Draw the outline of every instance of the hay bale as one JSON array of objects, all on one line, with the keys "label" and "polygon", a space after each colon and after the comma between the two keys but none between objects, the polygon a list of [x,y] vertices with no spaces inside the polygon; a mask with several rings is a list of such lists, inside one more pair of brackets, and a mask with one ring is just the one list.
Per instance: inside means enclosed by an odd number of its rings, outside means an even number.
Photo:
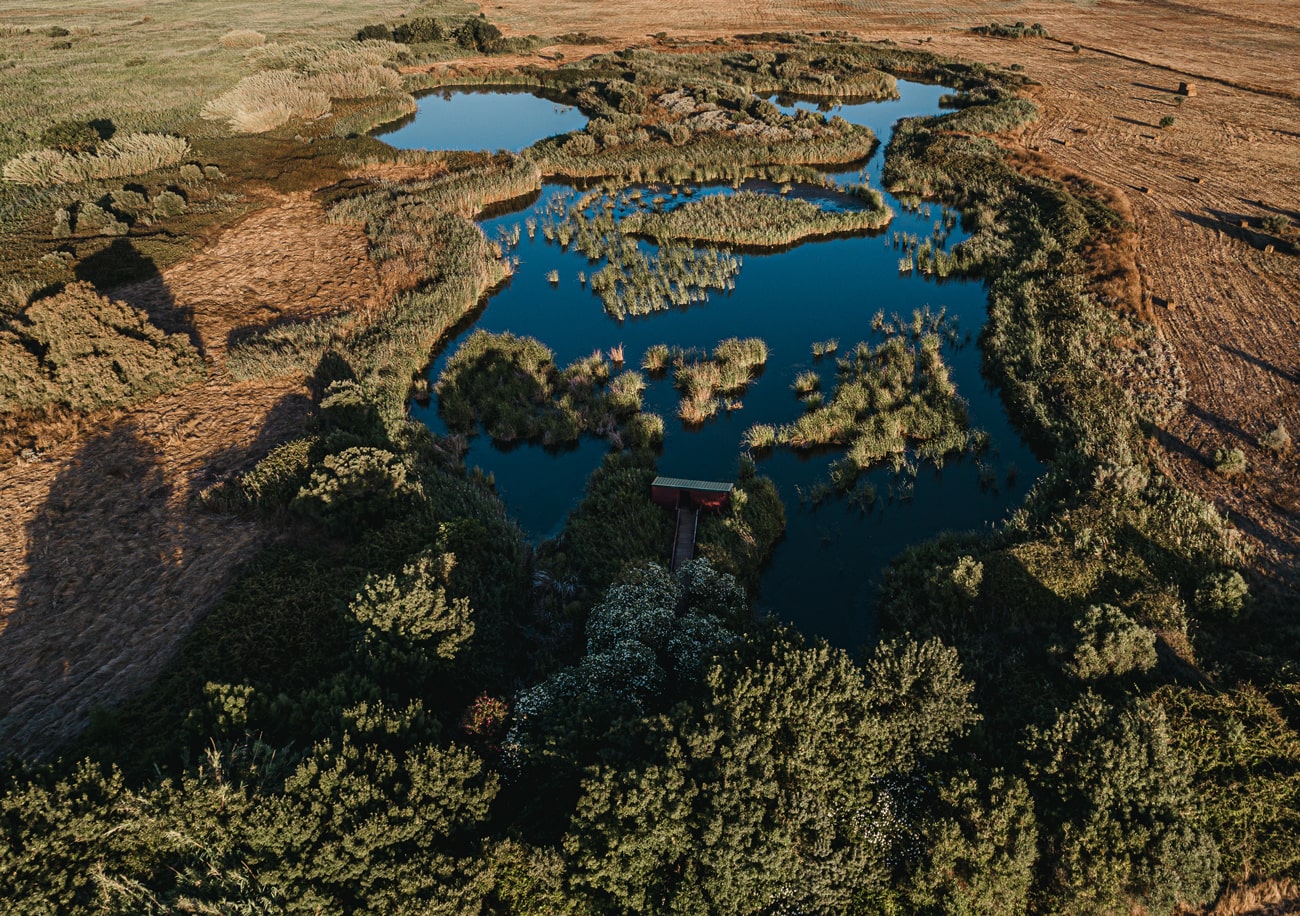
[{"label": "hay bale", "polygon": [[1178,94],[1187,97],[1195,97],[1197,94],[1197,88],[1194,83],[1185,81],[1179,83]]}]

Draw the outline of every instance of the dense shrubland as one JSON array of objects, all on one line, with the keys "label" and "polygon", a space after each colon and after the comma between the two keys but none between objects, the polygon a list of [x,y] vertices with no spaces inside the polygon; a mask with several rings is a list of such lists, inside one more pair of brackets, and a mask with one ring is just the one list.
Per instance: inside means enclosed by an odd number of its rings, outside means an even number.
[{"label": "dense shrubland", "polygon": [[[470,221],[484,206],[535,191],[546,168],[618,173],[760,171],[870,144],[858,133],[768,145],[723,130],[705,140],[633,137],[612,157],[569,136],[530,158],[451,157],[437,179],[343,184],[329,191],[333,218],[364,224],[390,302],[378,315],[245,340],[230,355],[247,372],[310,374],[317,405],[310,434],[276,448],[256,469],[203,494],[213,508],[258,512],[284,526],[286,537],[247,567],[152,689],[98,719],[56,763],[0,766],[0,895],[18,912],[765,913],[1163,912],[1212,899],[1225,875],[1295,875],[1300,743],[1294,724],[1296,627],[1252,599],[1232,533],[1214,512],[1163,478],[1149,455],[1144,426],[1178,405],[1177,379],[1148,331],[1104,309],[1090,294],[1082,248],[1119,227],[1116,215],[1078,189],[1018,174],[983,131],[1030,115],[1009,97],[1013,76],[895,49],[772,34],[724,51],[676,55],[627,52],[529,79],[575,93],[618,134],[682,86],[748,107],[734,124],[767,122],[750,94],[784,88],[827,95],[891,88],[874,68],[947,81],[967,96],[960,112],[903,124],[889,152],[886,180],[901,191],[959,206],[974,232],[948,267],[989,280],[988,369],[1052,464],[1023,507],[994,534],[945,537],[907,552],[890,570],[880,600],[882,639],[860,660],[753,616],[749,594],[785,520],[774,486],[742,459],[730,508],[702,521],[697,559],[672,576],[663,570],[673,521],[649,500],[662,419],[629,409],[620,437],[558,538],[533,549],[480,476],[462,467],[458,437],[437,438],[404,416],[411,383],[433,349],[510,267]],[[843,364],[833,392],[811,377],[796,383],[810,407],[798,440],[855,443],[873,417],[911,411],[875,433],[888,442],[905,432],[938,459],[969,437],[942,364],[940,338],[926,327],[865,347],[818,346]],[[482,337],[466,350],[445,397],[461,420],[530,435],[553,416],[609,396],[603,358],[561,370],[536,342]],[[722,343],[711,362],[757,366],[755,343]],[[133,326],[153,359],[187,365],[168,339]],[[1140,399],[1114,382],[1118,373],[1149,380]],[[652,350],[646,371],[668,369],[674,354]],[[493,354],[516,356],[511,365],[469,365]],[[613,247],[612,225],[591,236]]]}]

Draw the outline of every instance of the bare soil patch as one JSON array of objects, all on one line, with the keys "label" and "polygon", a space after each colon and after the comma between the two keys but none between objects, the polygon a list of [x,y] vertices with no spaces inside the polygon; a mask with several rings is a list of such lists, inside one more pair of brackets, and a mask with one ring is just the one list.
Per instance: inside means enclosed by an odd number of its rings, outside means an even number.
[{"label": "bare soil patch", "polygon": [[219,368],[231,334],[242,328],[323,313],[371,308],[378,281],[360,230],[326,223],[322,208],[306,194],[281,195],[225,232],[201,253],[150,280],[112,293],[149,310],[162,323],[191,330],[213,367],[207,381],[132,409],[85,419],[59,429],[65,437],[42,454],[15,461],[0,472],[0,584],[0,746],[33,755],[48,751],[84,726],[92,706],[110,704],[149,684],[173,655],[180,642],[224,590],[236,570],[273,535],[256,521],[209,513],[194,500],[202,488],[247,465],[301,430],[310,403],[300,379],[233,384]]}]

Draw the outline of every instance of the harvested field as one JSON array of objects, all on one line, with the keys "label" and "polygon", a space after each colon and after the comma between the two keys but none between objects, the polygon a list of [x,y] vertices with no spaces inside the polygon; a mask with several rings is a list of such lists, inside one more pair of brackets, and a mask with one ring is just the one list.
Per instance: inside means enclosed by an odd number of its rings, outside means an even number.
[{"label": "harvested field", "polygon": [[[203,488],[250,463],[301,429],[310,402],[299,378],[233,385],[218,368],[204,382],[129,410],[49,429],[65,438],[2,469],[0,479],[0,621],[0,745],[40,754],[83,727],[92,706],[111,703],[150,683],[235,573],[273,534],[251,520],[213,514],[198,507],[194,497]],[[307,195],[288,195],[243,219],[197,256],[145,282],[111,293],[148,310],[160,324],[192,331],[211,364],[219,367],[231,332],[280,320],[369,308],[378,281],[359,230],[326,223],[321,207]]]}]

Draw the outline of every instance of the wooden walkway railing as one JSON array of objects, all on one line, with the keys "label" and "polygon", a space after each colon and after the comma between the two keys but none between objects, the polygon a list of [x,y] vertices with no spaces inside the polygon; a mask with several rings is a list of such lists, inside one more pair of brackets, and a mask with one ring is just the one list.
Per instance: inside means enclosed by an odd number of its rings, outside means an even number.
[{"label": "wooden walkway railing", "polygon": [[698,522],[699,512],[698,508],[689,508],[679,507],[677,510],[670,570],[675,572],[682,565],[693,558]]}]

